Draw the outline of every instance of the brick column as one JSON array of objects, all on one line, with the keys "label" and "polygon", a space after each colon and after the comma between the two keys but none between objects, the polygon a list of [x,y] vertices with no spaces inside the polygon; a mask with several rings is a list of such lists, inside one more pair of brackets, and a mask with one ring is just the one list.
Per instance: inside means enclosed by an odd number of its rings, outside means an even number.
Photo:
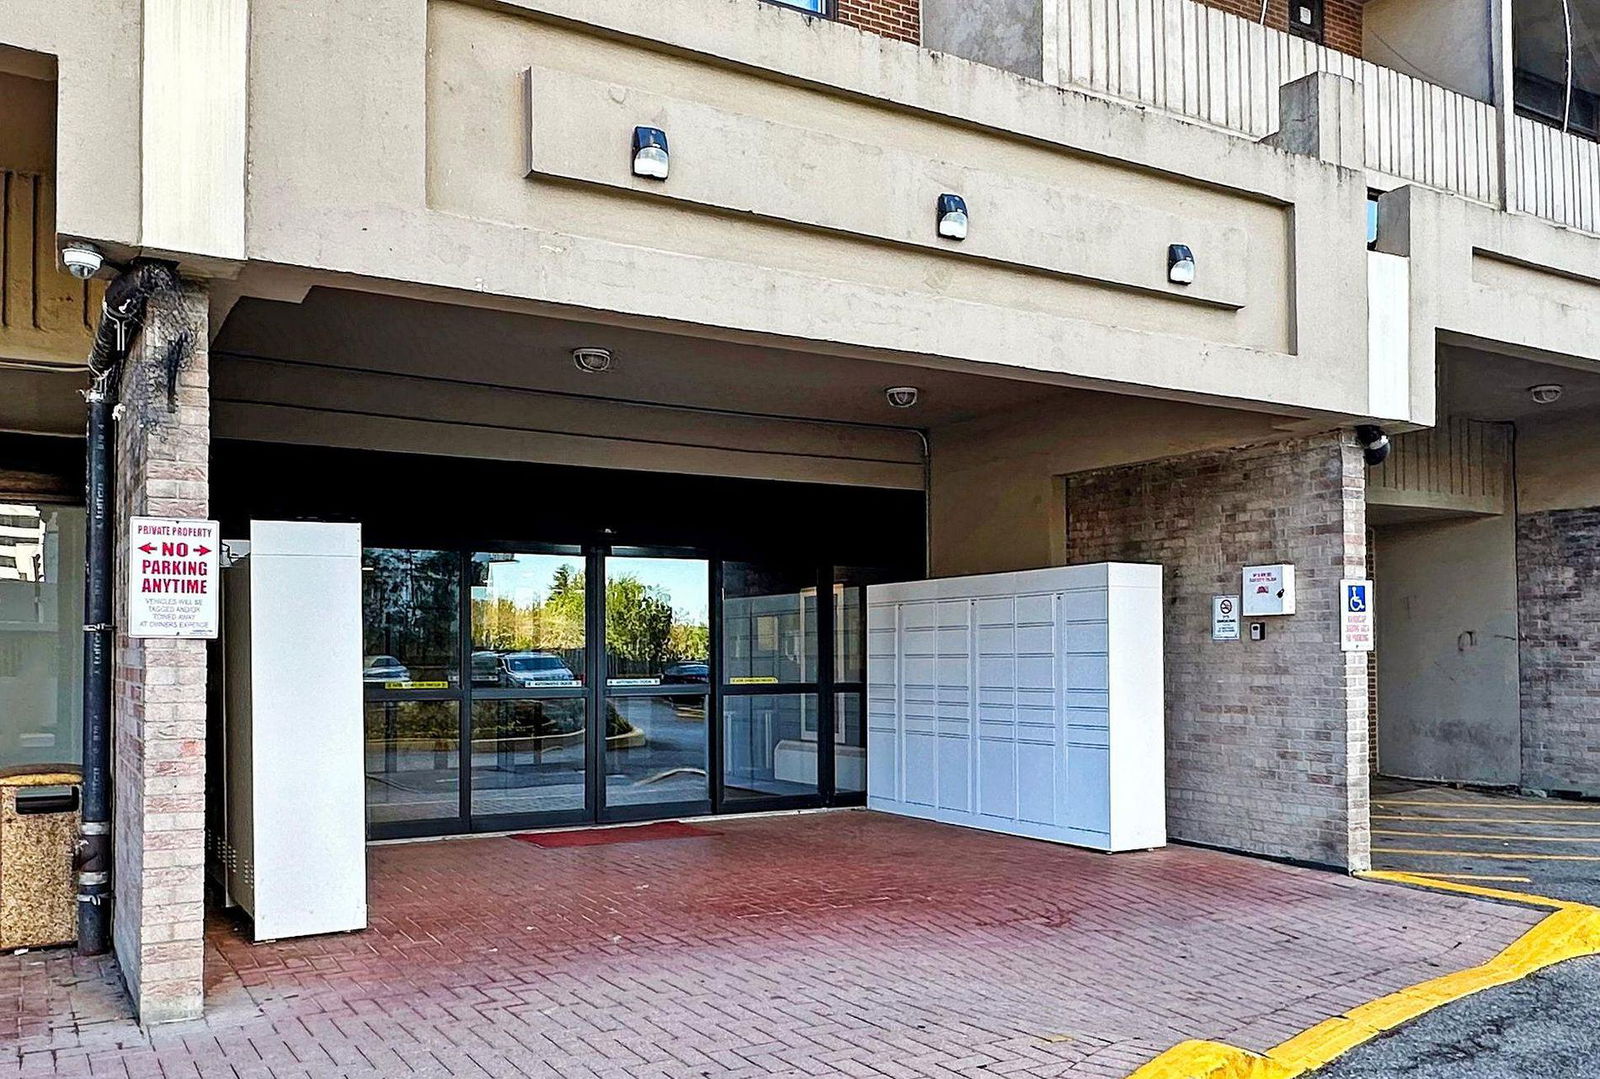
[{"label": "brick column", "polygon": [[[148,1024],[198,1017],[202,1006],[206,657],[205,641],[131,640],[118,631],[113,698],[114,948],[141,1023]],[[123,371],[116,439],[116,622],[125,627],[128,520],[132,516],[206,517],[208,508],[209,409],[206,295],[202,289],[187,287],[181,296],[159,296],[151,301],[144,330]],[[169,343],[185,333],[189,341],[173,386],[165,366]]]},{"label": "brick column", "polygon": [[[1174,458],[1067,477],[1069,561],[1152,561],[1165,565],[1168,829],[1175,839],[1359,870],[1369,867],[1367,655],[1339,650],[1338,580],[1365,576],[1365,464],[1352,439],[1329,436]],[[1240,594],[1242,566],[1283,562],[1297,566],[1297,614],[1268,619],[1265,641],[1213,642],[1210,637],[1211,596]]]}]

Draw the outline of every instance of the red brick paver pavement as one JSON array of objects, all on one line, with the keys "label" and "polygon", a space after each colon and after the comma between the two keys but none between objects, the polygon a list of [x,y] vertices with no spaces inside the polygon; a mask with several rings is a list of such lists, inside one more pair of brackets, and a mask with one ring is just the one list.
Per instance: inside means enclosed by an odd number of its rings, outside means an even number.
[{"label": "red brick paver pavement", "polygon": [[129,1020],[111,964],[50,952],[0,958],[0,1075],[268,1077],[597,1076],[1118,1076],[1184,1037],[1216,1037],[1258,1050],[1350,1005],[1489,957],[1539,917],[1531,911],[1359,882],[1335,875],[1187,848],[1113,856],[862,812],[718,821],[718,836],[550,850],[499,838],[377,847],[370,850],[372,928],[364,933],[253,946],[222,918],[210,930],[208,1017],[141,1033]]}]

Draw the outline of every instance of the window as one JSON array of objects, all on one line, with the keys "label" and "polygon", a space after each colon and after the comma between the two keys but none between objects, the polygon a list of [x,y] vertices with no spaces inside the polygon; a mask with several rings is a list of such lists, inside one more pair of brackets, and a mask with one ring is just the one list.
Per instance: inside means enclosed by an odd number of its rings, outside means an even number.
[{"label": "window", "polygon": [[0,767],[48,763],[77,764],[81,758],[82,625],[85,516],[82,507],[0,504],[0,516],[11,530],[0,534]]},{"label": "window", "polygon": [[819,15],[829,15],[829,0],[770,0],[780,6],[794,8]]},{"label": "window", "polygon": [[1289,0],[1288,28],[1291,33],[1322,43],[1324,28],[1323,0]]}]

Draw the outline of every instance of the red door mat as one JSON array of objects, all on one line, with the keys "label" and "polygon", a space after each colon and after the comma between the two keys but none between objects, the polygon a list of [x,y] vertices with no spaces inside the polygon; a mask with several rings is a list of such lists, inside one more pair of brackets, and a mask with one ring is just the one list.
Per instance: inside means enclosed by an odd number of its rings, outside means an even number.
[{"label": "red door mat", "polygon": [[511,838],[545,848],[579,847],[654,840],[706,837],[720,835],[717,831],[676,821],[668,821],[643,825],[572,830],[566,831],[514,834]]}]

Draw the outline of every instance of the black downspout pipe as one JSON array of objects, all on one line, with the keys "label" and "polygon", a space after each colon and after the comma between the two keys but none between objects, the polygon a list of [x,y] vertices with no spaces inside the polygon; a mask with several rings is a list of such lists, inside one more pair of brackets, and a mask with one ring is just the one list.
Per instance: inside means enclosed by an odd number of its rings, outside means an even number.
[{"label": "black downspout pipe", "polygon": [[110,731],[113,633],[112,590],[113,410],[117,369],[97,373],[87,395],[86,494],[87,516],[83,686],[83,783],[81,835],[77,864],[78,953],[87,956],[104,954],[109,948],[111,869]]},{"label": "black downspout pipe", "polygon": [[[111,736],[114,627],[113,592],[115,578],[113,525],[114,430],[122,368],[142,328],[149,300],[162,293],[175,293],[180,286],[174,263],[137,258],[108,283],[89,359],[91,386],[87,392],[86,473],[86,579],[84,613],[83,728],[83,785],[81,827],[76,858],[79,955],[101,955],[111,948],[112,879]],[[170,346],[164,362],[173,380],[186,342],[181,337]]]}]

